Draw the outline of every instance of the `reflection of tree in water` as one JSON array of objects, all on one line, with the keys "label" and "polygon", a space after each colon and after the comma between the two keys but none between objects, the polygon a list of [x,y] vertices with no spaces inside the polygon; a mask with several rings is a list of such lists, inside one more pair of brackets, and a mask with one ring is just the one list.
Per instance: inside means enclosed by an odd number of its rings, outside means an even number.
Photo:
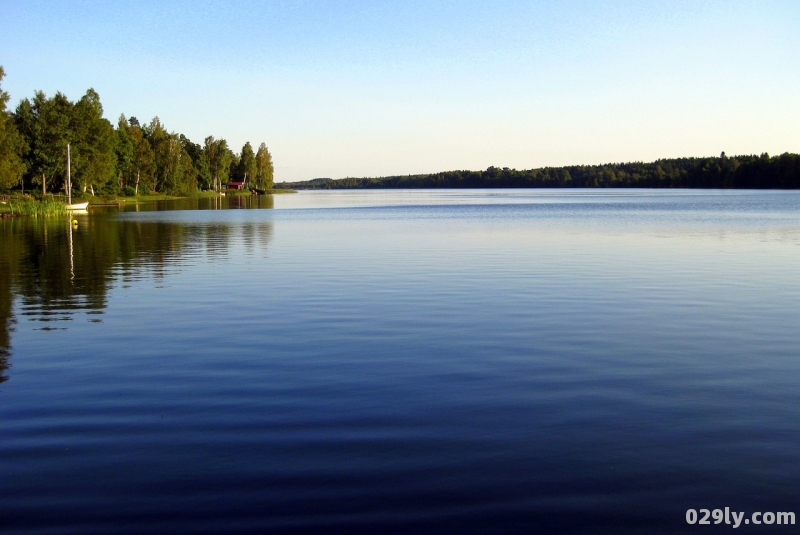
[{"label": "reflection of tree in water", "polygon": [[12,252],[6,242],[5,235],[0,226],[0,384],[8,379],[5,373],[9,366],[8,359],[10,355],[10,332],[14,319],[12,315],[12,306],[13,296],[11,288],[11,273],[8,265],[14,260],[11,257]]},{"label": "reflection of tree in water", "polygon": [[143,212],[169,210],[215,210],[238,209],[274,209],[274,197],[270,195],[229,195],[223,196],[203,197],[141,203],[132,203],[124,205],[121,209],[126,212]]},{"label": "reflection of tree in water", "polygon": [[81,217],[77,228],[73,229],[65,218],[19,218],[0,221],[0,382],[5,381],[11,353],[11,335],[13,331],[15,298],[19,316],[44,325],[39,330],[56,330],[81,313],[89,314],[94,323],[107,305],[108,292],[116,283],[127,283],[148,278],[160,279],[180,268],[182,264],[204,258],[212,260],[227,257],[230,244],[240,239],[247,249],[266,246],[272,235],[272,224],[268,222],[241,224],[191,224],[149,221],[132,221],[104,215]]}]

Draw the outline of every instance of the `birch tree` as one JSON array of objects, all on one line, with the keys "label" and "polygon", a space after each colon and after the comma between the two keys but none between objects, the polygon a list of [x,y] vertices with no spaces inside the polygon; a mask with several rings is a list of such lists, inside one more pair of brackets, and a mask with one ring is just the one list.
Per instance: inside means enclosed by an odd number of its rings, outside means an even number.
[{"label": "birch tree", "polygon": [[256,156],[256,184],[259,189],[263,189],[265,190],[272,189],[274,184],[274,169],[271,155],[265,143],[261,143]]}]

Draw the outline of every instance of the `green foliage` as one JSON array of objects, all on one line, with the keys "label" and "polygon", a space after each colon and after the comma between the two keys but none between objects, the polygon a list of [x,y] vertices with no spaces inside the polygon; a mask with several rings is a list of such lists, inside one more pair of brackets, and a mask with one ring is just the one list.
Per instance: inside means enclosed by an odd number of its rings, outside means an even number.
[{"label": "green foliage", "polygon": [[14,115],[15,122],[29,149],[24,158],[27,164],[27,173],[25,179],[30,185],[40,185],[44,191],[62,189],[66,172],[66,146],[71,138],[70,128],[72,120],[73,104],[60,92],[48,99],[42,91],[36,91],[33,100],[23,99],[18,106]]},{"label": "green foliage", "polygon": [[200,145],[192,142],[185,136],[182,133],[179,138],[184,149],[190,157],[196,173],[196,188],[201,189],[206,189],[211,188],[212,178],[207,155]]},{"label": "green foliage", "polygon": [[240,156],[232,151],[229,151],[229,180],[234,181],[243,181],[244,177],[240,163]]},{"label": "green foliage", "polygon": [[149,142],[145,136],[144,132],[137,122],[134,126],[132,121],[129,131],[133,145],[133,153],[131,165],[130,181],[134,184],[135,191],[137,195],[141,186],[145,191],[149,191],[155,188],[155,176],[156,170],[155,155]]},{"label": "green foliage", "polygon": [[231,156],[232,154],[228,147],[226,140],[223,139],[215,140],[213,136],[210,136],[205,139],[204,149],[208,162],[209,169],[212,179],[212,185],[213,189],[218,190],[228,181],[230,170]]},{"label": "green foliage", "polygon": [[82,98],[74,105],[70,130],[73,177],[73,185],[85,191],[87,187],[96,188],[105,188],[114,178],[114,173],[117,160],[116,150],[117,138],[113,127],[109,121],[103,118],[103,109],[98,95],[91,87]]},{"label": "green foliage", "polygon": [[60,92],[50,99],[41,91],[35,93],[33,100],[24,99],[18,106],[14,115],[15,122],[29,149],[24,156],[27,166],[26,180],[30,186],[46,184],[43,190],[55,191],[63,190],[66,177],[66,145],[71,144],[73,186],[83,190],[107,187],[113,179],[118,158],[117,149],[118,139],[111,124],[102,117],[103,111],[98,94],[92,88],[75,104]]},{"label": "green foliage", "polygon": [[116,131],[117,141],[115,150],[117,159],[116,169],[117,175],[118,185],[120,189],[124,188],[130,183],[130,179],[134,166],[134,141],[130,132],[131,126],[123,113],[119,119]]},{"label": "green foliage", "polygon": [[[6,110],[6,106],[9,99],[8,93],[0,89],[0,190],[7,189],[17,185],[21,180],[26,168],[21,156],[28,150],[24,140],[18,131],[11,116]],[[0,65],[0,83],[5,74],[3,69]]]},{"label": "green foliage", "polygon": [[261,144],[256,155],[256,174],[255,183],[257,188],[264,190],[272,189],[274,184],[274,168],[271,155],[265,143],[261,143]]},{"label": "green foliage", "polygon": [[238,175],[241,176],[243,181],[248,185],[250,185],[254,182],[257,170],[256,156],[249,141],[243,146],[238,165],[239,171]]},{"label": "green foliage", "polygon": [[197,172],[189,155],[182,145],[179,135],[174,133],[168,133],[156,116],[145,130],[145,135],[152,146],[155,157],[156,177],[156,190],[171,195],[186,195],[197,189],[196,176]]},{"label": "green foliage", "polygon": [[56,200],[49,196],[39,200],[27,195],[12,196],[7,202],[10,214],[15,215],[33,216],[38,217],[63,215],[67,214],[66,203],[62,200]]},{"label": "green foliage", "polygon": [[[222,189],[232,175],[253,182],[260,168],[250,142],[246,143],[240,157],[232,152],[224,139],[206,138],[203,146],[194,143],[182,134],[168,132],[157,117],[144,127],[135,117],[120,116],[115,129],[104,117],[99,95],[92,88],[78,101],[73,103],[60,92],[49,98],[40,90],[30,99],[22,99],[12,115],[5,111],[9,96],[0,90],[0,189],[8,189],[20,184],[23,190],[35,188],[52,192],[63,191],[66,178],[66,146],[71,148],[72,184],[79,189],[111,193],[133,189],[134,194],[155,192],[173,195],[187,195],[206,188]],[[0,66],[0,81],[5,74]]]}]

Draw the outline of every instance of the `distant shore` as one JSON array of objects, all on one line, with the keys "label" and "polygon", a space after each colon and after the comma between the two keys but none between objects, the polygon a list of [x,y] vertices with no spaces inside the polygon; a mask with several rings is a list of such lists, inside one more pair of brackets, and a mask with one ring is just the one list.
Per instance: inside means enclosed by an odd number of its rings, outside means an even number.
[{"label": "distant shore", "polygon": [[712,189],[800,189],[800,154],[787,153],[771,157],[767,154],[727,156],[723,153],[718,157],[662,159],[647,163],[637,162],[538,168],[526,170],[492,167],[482,171],[459,170],[425,174],[340,179],[320,178],[304,181],[278,183],[280,187],[296,189],[360,189],[493,188],[689,188]]}]

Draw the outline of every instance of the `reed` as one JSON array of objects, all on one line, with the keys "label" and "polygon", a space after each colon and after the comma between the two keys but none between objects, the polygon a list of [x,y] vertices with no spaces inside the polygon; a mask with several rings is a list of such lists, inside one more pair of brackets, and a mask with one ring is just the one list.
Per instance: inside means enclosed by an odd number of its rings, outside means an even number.
[{"label": "reed", "polygon": [[4,207],[6,212],[13,216],[30,216],[37,217],[58,216],[67,214],[66,203],[62,200],[51,198],[45,198],[40,200],[26,196],[16,196],[8,199]]}]

